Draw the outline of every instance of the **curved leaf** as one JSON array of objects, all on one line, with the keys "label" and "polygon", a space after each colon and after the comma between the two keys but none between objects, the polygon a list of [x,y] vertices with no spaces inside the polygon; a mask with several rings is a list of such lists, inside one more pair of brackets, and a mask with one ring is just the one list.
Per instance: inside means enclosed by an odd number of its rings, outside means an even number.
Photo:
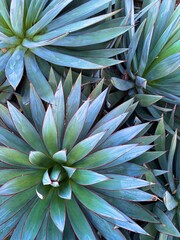
[{"label": "curved leaf", "polygon": [[94,193],[81,186],[76,185],[78,184],[72,183],[72,186],[73,192],[77,198],[85,207],[94,212],[98,214],[106,217],[115,219],[127,222],[127,220],[124,216],[124,215],[120,213],[121,212],[117,210],[104,200]]},{"label": "curved leaf", "polygon": [[23,175],[26,175],[35,173],[35,170],[34,169],[30,170],[22,169],[1,169],[0,174],[0,185],[2,185],[6,183],[8,181],[17,177],[19,177]]},{"label": "curved leaf", "polygon": [[146,77],[148,81],[152,81],[158,79],[159,79],[168,75],[176,70],[180,65],[180,53],[176,53],[172,55],[163,60],[151,69],[146,75]]},{"label": "curved leaf", "polygon": [[61,80],[57,88],[54,99],[52,103],[52,109],[57,130],[58,144],[59,147],[61,147],[62,143],[62,135],[64,130],[64,126],[65,110],[65,105],[64,94],[62,84]]},{"label": "curved leaf", "polygon": [[67,180],[61,183],[59,188],[58,190],[58,194],[60,198],[66,199],[70,200],[72,196],[72,190],[71,185],[69,181],[70,180]]},{"label": "curved leaf", "polygon": [[45,168],[46,169],[52,166],[53,165],[53,161],[51,159],[41,152],[37,151],[31,151],[29,155],[29,160],[32,164],[41,168]]},{"label": "curved leaf", "polygon": [[55,46],[72,47],[78,47],[87,46],[95,44],[97,44],[109,41],[110,40],[119,36],[127,31],[132,27],[130,26],[120,26],[122,27],[117,27],[99,30],[98,31],[90,32],[79,35],[69,35],[64,38],[60,40],[57,40],[55,43],[51,44]]},{"label": "curved leaf", "polygon": [[128,142],[136,136],[141,131],[149,124],[147,123],[143,124],[141,124],[134,126],[123,129],[116,132],[110,136],[109,137],[101,146],[103,148],[111,147],[124,144]]},{"label": "curved leaf", "polygon": [[67,161],[66,150],[62,150],[57,152],[53,155],[53,160],[56,161],[56,162],[61,164],[66,162]]},{"label": "curved leaf", "polygon": [[82,77],[81,74],[80,74],[77,79],[69,95],[68,96],[66,104],[66,111],[67,113],[66,120],[67,118],[66,122],[69,122],[72,117],[78,109],[80,104],[81,96],[81,81]]},{"label": "curved leaf", "polygon": [[74,115],[67,126],[66,129],[64,136],[63,143],[63,149],[67,149],[67,151],[70,151],[73,146],[78,138],[80,133],[81,133],[86,117],[88,108],[89,106],[89,100],[87,100],[78,110]]},{"label": "curved leaf", "polygon": [[54,98],[53,91],[50,86],[40,69],[33,54],[30,52],[26,52],[25,57],[25,66],[27,73],[28,78],[30,82],[32,82],[33,85],[36,91],[41,98],[47,102],[51,102],[53,99]]},{"label": "curved leaf", "polygon": [[77,183],[81,185],[90,185],[102,182],[103,181],[105,181],[109,179],[108,177],[98,173],[88,170],[84,170],[78,169],[80,170],[76,170],[72,177],[73,180]]},{"label": "curved leaf", "polygon": [[34,173],[20,176],[16,177],[15,178],[10,180],[0,187],[0,195],[9,195],[16,194],[23,191],[28,189],[36,185],[40,182],[41,182],[42,176],[42,172],[38,171],[38,173]]},{"label": "curved leaf", "polygon": [[67,157],[68,157],[68,161],[67,163],[68,165],[72,165],[74,163],[79,161],[80,160],[93,150],[97,144],[103,136],[105,133],[106,132],[102,132],[89,137],[83,140],[73,147],[71,151],[70,152]]},{"label": "curved leaf", "polygon": [[0,206],[0,216],[1,216],[0,220],[0,224],[4,223],[5,222],[9,219],[13,217],[16,213],[25,207],[36,194],[35,192],[35,188],[31,188],[18,194],[15,194],[15,195],[11,197],[2,204]]},{"label": "curved leaf", "polygon": [[65,208],[65,204],[64,200],[63,200],[57,196],[56,191],[51,201],[50,208],[50,214],[52,219],[54,223],[58,228],[61,232],[63,232],[65,225],[65,219],[66,215]]},{"label": "curved leaf", "polygon": [[[75,57],[70,55],[62,54],[63,53],[53,51],[46,48],[40,47],[32,49],[31,48],[31,52],[43,59],[51,63],[62,66],[69,67],[85,69],[98,69],[106,67],[112,65],[110,64],[107,65],[103,64],[98,64],[94,63],[89,60],[85,60],[81,58]],[[114,61],[114,64],[118,63],[120,61],[111,60]]]},{"label": "curved leaf", "polygon": [[[66,201],[67,211],[69,219],[71,223],[73,229],[75,233],[79,240],[80,239],[84,240],[87,239],[96,240],[96,237],[95,237],[90,225],[84,215],[77,203],[73,196],[71,200],[72,201]],[[77,219],[77,215],[78,217],[78,222]]]},{"label": "curved leaf", "polygon": [[30,106],[33,120],[38,131],[40,134],[42,131],[42,127],[43,121],[45,114],[45,110],[41,100],[40,99],[34,88],[32,84],[30,84]]},{"label": "curved leaf", "polygon": [[10,103],[8,101],[8,106],[10,114],[13,120],[13,122],[17,129],[19,133],[25,140],[28,144],[38,151],[42,151],[43,153],[48,154],[43,142],[39,135],[33,126],[23,114],[18,110]]},{"label": "curved leaf", "polygon": [[17,166],[22,167],[32,167],[31,163],[29,162],[28,155],[25,154],[21,152],[14,149],[9,148],[1,146],[0,147],[0,161],[1,161],[8,164]]},{"label": "curved leaf", "polygon": [[26,36],[31,37],[35,35],[35,34],[39,32],[45,27],[58,15],[60,11],[64,9],[72,0],[57,0],[59,1],[54,1],[49,4],[40,15],[39,21],[37,22],[30,28],[26,31]]},{"label": "curved leaf", "polygon": [[10,19],[12,27],[15,33],[21,37],[23,36],[23,31],[24,9],[24,2],[26,1],[22,0],[12,0],[10,6]]},{"label": "curved leaf", "polygon": [[168,217],[160,208],[156,207],[155,207],[154,211],[155,213],[159,218],[162,224],[156,224],[155,227],[158,231],[168,235],[171,235],[175,237],[180,238],[180,233],[176,228]]},{"label": "curved leaf", "polygon": [[98,183],[92,186],[95,187],[100,188],[108,190],[112,190],[129,189],[134,189],[151,185],[153,183],[151,183],[147,181],[136,178],[131,177],[127,176],[112,174],[106,174],[106,178],[107,177],[110,179],[104,182]]},{"label": "curved leaf", "polygon": [[12,148],[22,152],[28,154],[32,149],[27,143],[20,138],[16,136],[16,135],[5,129],[1,127],[0,128],[0,143],[10,148]]},{"label": "curved leaf", "polygon": [[107,89],[103,91],[99,96],[94,99],[94,101],[92,101],[88,109],[87,116],[84,124],[83,129],[80,135],[80,139],[84,139],[82,138],[85,137],[88,132],[94,123],[94,122],[98,115],[104,103],[104,102],[108,89]]},{"label": "curved leaf", "polygon": [[42,134],[44,142],[51,156],[58,151],[58,147],[57,130],[54,117],[51,106],[49,106],[47,110],[45,115],[43,124],[42,129]]},{"label": "curved leaf", "polygon": [[[27,218],[23,227],[22,234],[21,236],[22,240],[30,240],[35,239],[36,235],[37,235],[42,223],[48,208],[50,200],[50,198],[49,197],[44,200],[43,201],[39,199],[32,208]],[[36,219],[36,221],[33,220]]]},{"label": "curved leaf", "polygon": [[86,157],[80,161],[74,164],[73,166],[83,168],[90,169],[100,167],[112,162],[121,156],[128,152],[132,149],[135,148],[136,145],[130,144],[132,145],[127,145],[107,148],[102,150],[100,150]]},{"label": "curved leaf", "polygon": [[114,229],[114,224],[111,223],[100,217],[92,212],[88,211],[86,211],[86,214],[90,220],[93,224],[94,225],[95,225],[98,230],[102,235],[105,239],[112,240],[126,240],[126,239],[120,231],[119,229],[115,228]]},{"label": "curved leaf", "polygon": [[18,46],[15,50],[11,57],[10,58],[6,66],[5,70],[6,76],[9,82],[15,90],[21,80],[22,76],[23,76],[24,68],[24,56],[26,49],[21,46]]}]

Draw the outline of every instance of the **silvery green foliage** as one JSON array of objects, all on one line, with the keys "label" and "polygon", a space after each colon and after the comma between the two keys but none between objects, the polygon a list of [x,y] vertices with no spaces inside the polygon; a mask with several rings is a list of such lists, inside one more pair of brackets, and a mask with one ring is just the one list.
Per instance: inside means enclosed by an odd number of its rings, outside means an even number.
[{"label": "silvery green foliage", "polygon": [[[60,82],[55,93],[53,101],[45,107],[31,84],[29,105],[24,105],[21,112],[12,104],[8,102],[8,108],[0,104],[0,116],[5,125],[0,128],[0,216],[0,240],[11,234],[10,239],[43,239],[52,239],[56,238],[63,239],[100,239],[100,234],[106,238],[113,237],[113,239],[125,239],[121,231],[122,228],[142,234],[147,234],[133,219],[155,223],[159,222],[153,214],[139,203],[157,201],[157,196],[144,191],[140,188],[151,186],[152,182],[143,180],[142,176],[150,170],[136,163],[132,163],[133,159],[138,162],[139,156],[147,154],[152,146],[144,139],[147,144],[142,144],[142,136],[148,129],[148,123],[122,128],[137,104],[132,99],[117,107],[97,120],[106,97],[107,89],[97,96],[99,84],[86,100],[82,102],[81,89],[81,76],[79,76],[73,87],[65,90],[69,76],[64,83]],[[163,153],[154,152],[156,158]]]},{"label": "silvery green foliage", "polygon": [[148,1],[143,1],[142,10],[136,13],[134,9],[133,1],[129,0],[124,3],[126,13],[129,13],[129,24],[134,26],[130,31],[123,36],[124,40],[115,42],[115,47],[129,47],[129,52],[124,54],[125,59],[127,60],[125,64],[119,64],[119,69],[124,75],[128,75],[126,80],[116,78],[112,78],[112,82],[116,87],[122,91],[130,91],[131,93],[138,94],[137,98],[142,104],[142,106],[147,106],[159,100],[158,95],[163,97],[162,100],[168,103],[180,105],[180,79],[179,81],[180,61],[179,26],[180,6],[175,7],[177,2],[174,0],[156,0]]},{"label": "silvery green foliage", "polygon": [[121,49],[106,49],[108,45],[109,41],[129,30],[130,26],[121,26],[121,24],[114,28],[113,16],[120,11],[108,12],[108,7],[112,0],[98,0],[80,1],[78,6],[74,0],[31,0],[12,0],[10,1],[0,0],[0,75],[5,74],[11,86],[16,89],[22,78],[25,69],[28,77],[41,98],[49,102],[53,97],[53,93],[43,74],[43,69],[48,63],[56,65],[81,69],[99,69],[111,66],[121,61],[110,58],[123,51]]}]

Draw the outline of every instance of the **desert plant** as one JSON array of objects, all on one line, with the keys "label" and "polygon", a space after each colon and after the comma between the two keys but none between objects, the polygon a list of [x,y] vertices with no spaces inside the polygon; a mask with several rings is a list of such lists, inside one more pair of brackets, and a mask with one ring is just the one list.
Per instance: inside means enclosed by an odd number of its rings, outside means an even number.
[{"label": "desert plant", "polygon": [[[180,220],[179,216],[180,210],[180,175],[179,169],[180,169],[179,163],[180,146],[177,140],[177,129],[173,136],[166,134],[163,117],[159,123],[156,129],[156,134],[161,134],[161,136],[156,142],[156,150],[167,150],[167,153],[157,159],[159,160],[148,165],[152,169],[160,167],[160,168],[165,170],[163,175],[161,174],[157,176],[152,172],[147,172],[146,174],[147,180],[152,181],[156,183],[151,189],[153,193],[157,195],[161,200],[161,202],[157,203],[153,206],[155,214],[160,217],[162,224],[147,224],[145,228],[154,238],[163,239],[179,239],[180,235],[178,231],[180,228]],[[140,239],[142,240],[149,239],[142,236]]]},{"label": "desert plant", "polygon": [[[0,104],[0,117],[4,125],[0,127],[0,216],[0,238],[3,239],[11,233],[10,239],[41,239],[46,235],[47,239],[61,238],[66,239],[75,239],[75,235],[80,239],[99,239],[101,235],[108,239],[126,239],[121,232],[122,228],[142,234],[147,234],[132,218],[154,223],[158,222],[155,216],[147,209],[138,203],[157,200],[156,196],[138,189],[153,184],[140,178],[146,173],[147,169],[137,164],[131,163],[132,159],[137,158],[151,148],[150,142],[143,144],[141,136],[148,130],[148,123],[123,128],[123,126],[136,106],[132,99],[124,103],[100,118],[100,112],[105,100],[107,89],[97,96],[97,88],[92,92],[89,97],[82,103],[81,86],[81,77],[79,76],[73,87],[68,90],[66,80],[64,84],[66,87],[63,91],[62,82],[59,83],[53,102],[45,109],[43,104],[32,85],[30,92],[30,105],[24,105],[22,114],[13,104],[8,103],[8,108]],[[115,132],[120,126],[122,129]]]},{"label": "desert plant", "polygon": [[179,180],[180,172],[180,145],[178,133],[180,126],[180,95],[179,66],[180,62],[179,45],[179,18],[180,8],[175,0],[125,0],[8,0],[0,0],[0,240],[50,240],[58,239],[73,240],[77,239],[82,240],[94,239],[101,240],[176,240],[180,238],[180,185]]},{"label": "desert plant", "polygon": [[25,68],[29,79],[32,83],[39,95],[45,100],[49,102],[53,97],[53,93],[44,76],[38,63],[42,65],[48,62],[57,65],[82,69],[99,69],[119,63],[119,60],[114,60],[110,58],[123,50],[118,49],[106,49],[108,45],[108,41],[122,34],[130,29],[130,26],[121,26],[122,21],[119,21],[118,27],[114,27],[114,22],[112,18],[118,11],[111,12],[107,13],[111,0],[100,1],[102,0],[80,1],[78,6],[74,0],[54,0],[50,1],[44,0],[32,0],[34,1],[14,0],[8,1],[0,0],[0,46],[1,52],[0,59],[1,63],[0,68],[0,73],[5,74],[10,84],[11,84],[15,90],[22,78]]},{"label": "desert plant", "polygon": [[[175,8],[176,2],[175,0],[161,0],[143,1],[142,11],[134,12],[135,10],[132,0],[124,2],[126,14],[129,14],[129,24],[134,26],[129,32],[122,36],[121,41],[117,40],[114,46],[117,47],[128,47],[129,51],[123,55],[123,58],[127,60],[126,62],[118,65],[119,74],[114,73],[114,71],[107,70],[105,77],[109,78],[115,87],[121,91],[120,97],[135,96],[142,106],[137,113],[140,117],[146,120],[159,119],[163,111],[167,111],[165,108],[168,102],[168,108],[173,109],[174,105],[180,105],[180,82],[179,75],[180,57],[179,26],[180,5]],[[146,11],[148,6],[152,6]]]}]

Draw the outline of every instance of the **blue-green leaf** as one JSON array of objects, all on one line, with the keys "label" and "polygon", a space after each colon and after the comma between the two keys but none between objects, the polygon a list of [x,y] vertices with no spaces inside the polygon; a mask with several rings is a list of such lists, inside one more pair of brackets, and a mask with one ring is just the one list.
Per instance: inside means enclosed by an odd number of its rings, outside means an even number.
[{"label": "blue-green leaf", "polygon": [[0,195],[11,195],[16,194],[23,191],[33,187],[34,186],[41,182],[42,174],[42,173],[40,170],[39,172],[25,175],[18,176],[13,179],[10,180],[0,187]]},{"label": "blue-green leaf", "polygon": [[[43,200],[43,201],[39,199],[33,206],[27,218],[23,227],[22,234],[21,236],[22,240],[30,240],[35,239],[35,238],[38,233],[41,226],[46,213],[49,205],[50,199],[50,197],[47,198]],[[33,220],[36,219],[36,221]]]},{"label": "blue-green leaf", "polygon": [[74,183],[72,183],[72,186],[73,192],[77,198],[85,207],[94,212],[98,214],[106,217],[115,219],[127,222],[127,220],[125,216],[119,211],[113,207],[103,199],[91,191],[85,188]]},{"label": "blue-green leaf", "polygon": [[136,178],[131,177],[127,176],[120,175],[114,174],[106,174],[105,176],[109,178],[110,179],[104,182],[98,183],[93,186],[94,187],[100,188],[108,190],[112,190],[129,189],[134,189],[151,185],[153,183],[151,183],[147,181]]},{"label": "blue-green leaf", "polygon": [[44,169],[51,167],[53,165],[53,161],[51,159],[41,152],[37,151],[31,151],[29,155],[29,160],[32,164],[41,168],[46,168]]},{"label": "blue-green leaf", "polygon": [[43,153],[47,153],[47,151],[42,140],[37,132],[33,126],[23,114],[18,110],[10,103],[8,103],[8,106],[10,114],[17,129],[19,133],[26,142],[31,146],[38,151],[42,151]]},{"label": "blue-green leaf", "polygon": [[111,80],[111,81],[114,86],[115,87],[119,90],[124,91],[126,91],[134,87],[134,83],[130,81],[121,79],[116,77],[112,77]]},{"label": "blue-green leaf", "polygon": [[92,126],[102,107],[106,96],[107,92],[108,89],[105,90],[95,99],[94,100],[90,105],[88,109],[87,116],[84,124],[83,129],[80,135],[80,139],[83,139],[83,136],[84,138]]},{"label": "blue-green leaf", "polygon": [[39,21],[37,22],[30,28],[26,31],[26,36],[31,37],[35,35],[35,34],[39,32],[45,27],[58,15],[60,11],[68,5],[72,0],[55,0],[49,4],[40,15]]},{"label": "blue-green leaf", "polygon": [[0,146],[0,160],[5,163],[12,165],[23,167],[32,167],[31,163],[29,162],[28,155],[25,154],[21,152],[14,149],[9,148],[9,147]]},{"label": "blue-green leaf", "polygon": [[37,195],[41,200],[45,200],[43,199],[47,198],[48,195],[51,189],[51,186],[46,186],[42,184],[44,183],[40,182],[37,187],[36,190]]},{"label": "blue-green leaf", "polygon": [[34,169],[29,170],[31,169],[26,170],[28,169],[12,169],[8,168],[10,169],[1,169],[0,185],[2,185],[4,184],[8,181],[15,178],[16,177],[18,177],[24,175],[35,173],[36,170]]},{"label": "blue-green leaf", "polygon": [[11,22],[10,21],[10,17],[7,4],[6,0],[1,0],[0,3],[0,14],[3,19],[10,29],[12,29]]},{"label": "blue-green leaf", "polygon": [[175,237],[180,238],[180,233],[176,228],[168,217],[159,207],[155,207],[154,211],[155,213],[159,218],[161,222],[160,224],[156,224],[155,227],[158,231],[168,235],[171,235]]},{"label": "blue-green leaf", "polygon": [[[137,157],[141,155],[145,152],[149,150],[152,146],[144,145],[146,146],[137,146],[137,145],[124,154],[116,159],[116,160],[106,165],[105,168],[107,168],[119,165],[128,161],[132,160],[132,159]],[[127,146],[129,145],[124,145]],[[131,145],[133,145],[132,143]]]},{"label": "blue-green leaf", "polygon": [[[71,223],[73,229],[75,233],[79,240],[80,239],[84,240],[87,239],[96,240],[96,237],[95,237],[90,225],[87,220],[82,211],[78,205],[74,197],[71,197],[73,198],[69,201],[66,201],[67,211],[68,216]],[[77,219],[77,215],[78,217],[78,222]]]},{"label": "blue-green leaf", "polygon": [[57,130],[58,144],[59,147],[61,147],[62,141],[62,135],[64,130],[64,126],[65,110],[65,103],[63,90],[62,83],[61,80],[57,88],[54,99],[52,103],[52,109]]},{"label": "blue-green leaf", "polygon": [[40,135],[41,133],[42,135],[42,129],[43,121],[45,114],[45,110],[41,100],[40,99],[34,88],[32,84],[30,84],[30,106],[33,120],[36,127]]},{"label": "blue-green leaf", "polygon": [[101,189],[97,189],[96,187],[96,191],[97,191],[105,195],[115,198],[122,199],[126,201],[142,202],[151,201],[157,201],[158,198],[154,195],[148,193],[138,189],[123,189],[115,191],[109,191]]},{"label": "blue-green leaf", "polygon": [[[94,63],[93,62],[94,57],[88,60],[81,58],[75,57],[70,55],[62,54],[63,53],[53,51],[46,48],[40,47],[32,49],[31,48],[31,52],[43,59],[51,63],[62,66],[69,67],[85,69],[98,69],[106,67],[120,62],[118,61],[109,59],[109,61],[107,64],[105,63],[106,62],[98,64]],[[105,61],[104,59],[101,60]]]},{"label": "blue-green leaf", "polygon": [[18,46],[15,50],[11,57],[10,58],[6,66],[5,70],[6,76],[9,82],[15,90],[21,80],[22,76],[23,76],[24,68],[24,56],[26,49],[21,46]]},{"label": "blue-green leaf", "polygon": [[180,65],[180,53],[176,53],[172,55],[163,60],[155,66],[147,73],[146,77],[149,82],[154,80],[159,79],[168,75],[176,70]]},{"label": "blue-green leaf", "polygon": [[23,30],[24,14],[24,2],[26,1],[22,0],[12,0],[10,6],[10,19],[12,27],[14,31],[18,36],[22,37],[23,36],[23,32],[24,28]]},{"label": "blue-green leaf", "polygon": [[66,162],[67,160],[66,150],[61,150],[57,152],[53,155],[53,160],[56,161],[56,162],[61,164]]},{"label": "blue-green leaf", "polygon": [[[56,38],[61,35],[67,33],[71,33],[83,29],[99,22],[106,19],[106,18],[111,17],[116,14],[120,10],[113,12],[88,19],[87,19],[80,21],[75,22],[56,29],[53,31],[49,31],[43,34],[37,35],[32,39],[35,41],[48,41],[54,38]],[[113,57],[115,55],[114,53]]]},{"label": "blue-green leaf", "polygon": [[132,38],[131,42],[129,46],[129,50],[127,58],[127,69],[129,73],[131,76],[132,78],[133,76],[131,69],[131,64],[134,57],[135,52],[137,48],[141,35],[145,25],[145,21],[147,20],[144,20],[138,28],[138,29]]},{"label": "blue-green leaf", "polygon": [[58,151],[58,143],[57,134],[57,130],[54,117],[51,106],[49,106],[47,110],[45,115],[43,124],[42,129],[42,134],[44,143],[49,152],[51,156]]},{"label": "blue-green leaf", "polygon": [[9,219],[11,218],[17,213],[25,207],[35,195],[35,188],[31,188],[18,194],[16,194],[11,197],[2,203],[0,209],[0,216],[1,216],[0,220],[0,224],[4,223],[5,222]]},{"label": "blue-green leaf", "polygon": [[27,73],[28,78],[30,82],[32,82],[33,85],[36,91],[41,98],[47,102],[51,102],[53,99],[54,98],[53,91],[50,86],[40,69],[33,54],[29,52],[28,51],[25,55],[25,65]]},{"label": "blue-green leaf", "polygon": [[80,104],[81,96],[81,81],[82,77],[81,74],[80,74],[77,79],[67,99],[66,104],[66,112],[67,112],[66,117],[67,121],[66,119],[67,124],[78,109]]},{"label": "blue-green leaf", "polygon": [[100,150],[91,154],[73,165],[73,166],[82,168],[91,169],[96,168],[101,166],[101,167],[116,160],[118,158],[128,152],[132,149],[136,147],[136,145],[132,145],[134,144],[130,145],[125,145],[114,147],[106,148],[102,150]]},{"label": "blue-green leaf", "polygon": [[79,5],[75,8],[57,18],[48,25],[48,30],[53,30],[69,24],[72,23],[76,22],[79,20],[86,19],[98,13],[107,8],[111,0],[102,0],[104,1],[98,0],[91,0],[91,2],[83,1],[84,4]]},{"label": "blue-green leaf", "polygon": [[10,116],[8,109],[2,104],[0,104],[0,117],[3,122],[4,122],[6,126],[14,132],[18,132],[17,131]]},{"label": "blue-green leaf", "polygon": [[25,25],[26,25],[26,29],[30,28],[33,24],[34,23],[35,23],[39,15],[42,11],[45,6],[45,4],[49,1],[47,0],[43,0],[39,1],[35,0],[31,0],[27,10]]},{"label": "blue-green leaf", "polygon": [[20,138],[16,136],[16,135],[9,131],[4,128],[0,127],[0,143],[10,148],[13,148],[24,153],[29,154],[29,153],[32,149],[27,143]]},{"label": "blue-green leaf", "polygon": [[164,203],[166,207],[168,210],[169,211],[170,211],[177,207],[178,205],[178,203],[176,199],[175,200],[175,196],[174,198],[167,190],[164,195],[164,200],[163,198],[164,202]]},{"label": "blue-green leaf", "polygon": [[101,146],[103,148],[111,147],[120,145],[124,144],[128,142],[132,139],[148,125],[148,123],[144,123],[146,124],[141,124],[131,127],[126,128],[116,132],[109,137]]},{"label": "blue-green leaf", "polygon": [[86,214],[90,220],[93,224],[95,226],[105,239],[112,240],[126,240],[126,239],[120,231],[119,229],[115,228],[114,229],[114,224],[111,223],[107,221],[95,214],[91,211],[86,211]]},{"label": "blue-green leaf", "polygon": [[76,170],[72,177],[73,180],[77,183],[81,185],[90,185],[95,184],[100,182],[105,181],[109,179],[108,177],[101,174],[97,173],[93,171],[80,169],[78,170]]},{"label": "blue-green leaf", "polygon": [[63,143],[63,148],[66,149],[68,150],[66,151],[70,151],[73,146],[78,138],[83,128],[84,123],[87,115],[87,111],[89,106],[89,100],[87,100],[78,110],[74,115],[67,126],[66,129],[64,136]]},{"label": "blue-green leaf", "polygon": [[72,197],[72,188],[69,180],[67,180],[61,183],[59,188],[58,189],[58,194],[60,198],[70,200]]},{"label": "blue-green leaf", "polygon": [[53,193],[55,193],[51,201],[50,208],[50,214],[52,219],[54,223],[58,228],[61,232],[63,232],[65,225],[65,216],[66,218],[65,205],[64,200],[63,200],[60,198],[58,196],[56,192]]},{"label": "blue-green leaf", "polygon": [[168,156],[168,169],[167,169],[168,171],[167,176],[168,174],[169,186],[170,188],[172,193],[176,190],[175,181],[174,175],[173,172],[173,162],[176,150],[177,142],[177,130],[176,130],[171,142],[171,143]]},{"label": "blue-green leaf", "polygon": [[136,96],[135,96],[137,100],[138,102],[139,100],[140,105],[143,107],[147,107],[155,103],[163,98],[163,96],[154,95],[146,94],[136,94]]},{"label": "blue-green leaf", "polygon": [[87,155],[87,154],[93,150],[102,137],[105,133],[106,132],[102,132],[91,136],[87,138],[86,138],[73,147],[73,148],[70,152],[67,157],[68,157],[68,161],[67,163],[68,165],[72,165],[73,163],[77,162]]},{"label": "blue-green leaf", "polygon": [[66,37],[62,39],[58,40],[55,43],[51,44],[57,46],[70,47],[79,47],[92,45],[101,43],[106,42],[121,35],[127,31],[132,27],[130,26],[120,26],[122,27],[117,27],[105,29],[100,30],[92,32],[88,32],[80,35],[69,35]]}]

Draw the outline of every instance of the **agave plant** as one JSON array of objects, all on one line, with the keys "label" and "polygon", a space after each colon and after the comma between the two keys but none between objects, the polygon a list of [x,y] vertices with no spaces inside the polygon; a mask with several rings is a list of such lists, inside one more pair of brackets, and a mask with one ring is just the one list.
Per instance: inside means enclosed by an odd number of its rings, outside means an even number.
[{"label": "agave plant", "polygon": [[[10,239],[24,239],[28,240],[39,239],[100,239],[102,235],[106,239],[126,239],[120,229],[126,229],[143,234],[148,234],[131,218],[153,223],[159,223],[154,214],[140,204],[142,202],[157,200],[157,196],[138,188],[150,186],[152,183],[141,178],[148,170],[144,167],[130,161],[136,159],[151,148],[150,143],[155,139],[147,140],[146,136],[142,142],[142,136],[148,129],[148,123],[122,128],[137,104],[131,99],[103,116],[100,113],[107,93],[107,89],[97,96],[99,84],[86,100],[82,102],[81,87],[81,77],[79,76],[73,87],[67,90],[67,81],[64,82],[64,87],[59,83],[52,103],[48,105],[46,111],[42,102],[31,84],[29,107],[25,105],[19,110],[12,104],[8,102],[8,108],[0,104],[0,117],[3,123],[0,128],[0,216],[0,240],[10,235]],[[121,126],[121,130],[115,130]]]},{"label": "agave plant", "polygon": [[[117,40],[114,46],[129,47],[129,52],[124,54],[124,58],[126,62],[118,65],[119,74],[118,75],[109,71],[106,76],[109,78],[114,86],[121,91],[120,98],[124,96],[130,95],[131,97],[135,95],[141,106],[146,107],[145,112],[143,108],[138,111],[138,115],[147,120],[160,118],[163,110],[164,112],[167,102],[172,110],[175,104],[180,106],[180,81],[179,76],[180,56],[179,27],[180,5],[175,8],[176,2],[175,0],[161,0],[143,1],[142,11],[134,12],[134,4],[132,0],[123,2],[126,14],[129,14],[129,24],[135,26],[131,30],[122,37],[121,41]],[[150,106],[155,103],[154,107]]]},{"label": "agave plant", "polygon": [[[180,235],[179,228],[180,230],[180,204],[179,206],[180,200],[180,174],[179,170],[180,168],[179,163],[180,146],[177,142],[177,129],[173,136],[166,136],[166,134],[163,117],[159,123],[156,129],[156,134],[161,134],[161,138],[156,141],[156,150],[168,150],[167,153],[158,158],[158,162],[154,162],[148,167],[153,168],[159,164],[162,169],[166,170],[163,175],[157,176],[152,172],[146,173],[147,180],[152,181],[156,183],[151,189],[162,201],[154,206],[154,211],[156,215],[160,217],[162,224],[147,224],[145,228],[154,238],[163,239],[179,239]],[[140,240],[150,239],[142,236]]]},{"label": "agave plant", "polygon": [[5,74],[10,84],[11,84],[15,90],[22,78],[25,67],[29,80],[31,81],[39,95],[45,100],[49,102],[53,99],[53,92],[42,73],[39,63],[42,65],[46,64],[46,61],[52,64],[68,67],[84,69],[98,69],[110,66],[120,62],[109,58],[122,51],[118,49],[106,49],[109,41],[129,30],[130,26],[122,26],[120,21],[117,27],[114,27],[112,18],[119,10],[108,13],[108,7],[112,0],[107,0],[103,1],[99,0],[80,1],[78,6],[74,0],[37,0],[30,1],[20,0],[12,0],[10,1],[0,0],[0,48],[5,53],[0,55],[0,73]]}]

